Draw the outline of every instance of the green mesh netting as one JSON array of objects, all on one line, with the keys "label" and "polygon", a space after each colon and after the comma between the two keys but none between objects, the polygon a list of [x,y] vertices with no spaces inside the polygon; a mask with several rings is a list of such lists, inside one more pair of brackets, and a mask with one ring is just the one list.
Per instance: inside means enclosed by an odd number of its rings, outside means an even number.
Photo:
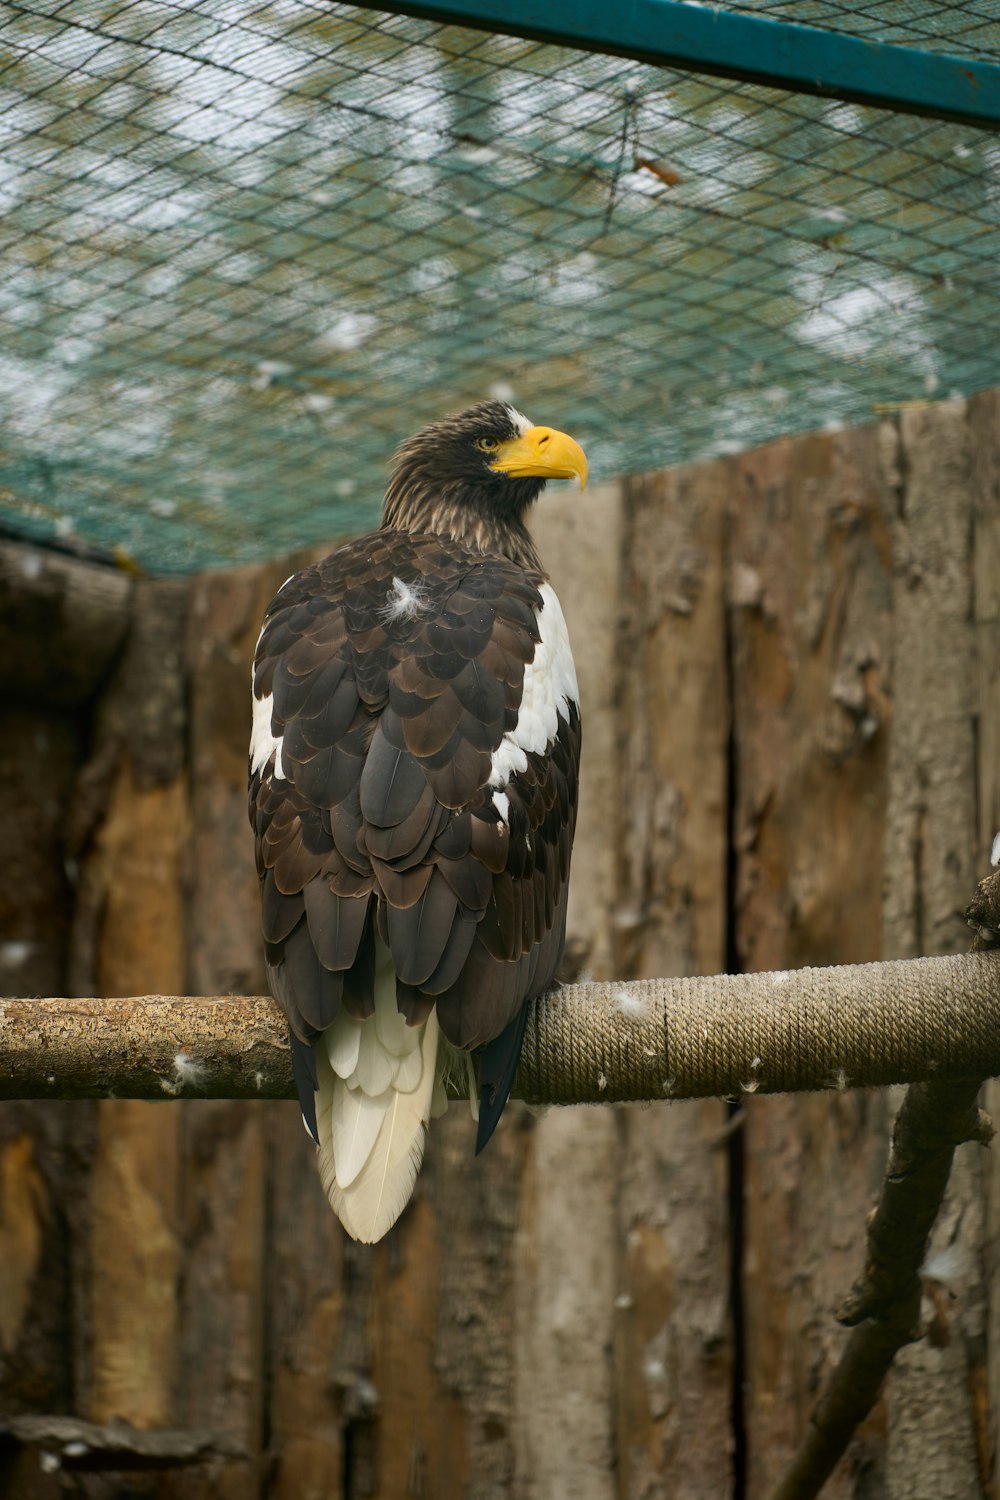
[{"label": "green mesh netting", "polygon": [[[747,447],[782,432],[868,418],[880,407],[1000,384],[1000,137],[970,128],[727,82],[340,5],[232,0],[167,5],[160,0],[38,0],[0,6],[0,507],[8,530],[81,539],[160,571],[255,559],[371,524],[377,515],[386,461],[395,443],[434,416],[494,392],[581,439],[595,478]],[[765,7],[792,20],[840,20],[859,32],[1000,56],[997,6],[782,4]]]}]

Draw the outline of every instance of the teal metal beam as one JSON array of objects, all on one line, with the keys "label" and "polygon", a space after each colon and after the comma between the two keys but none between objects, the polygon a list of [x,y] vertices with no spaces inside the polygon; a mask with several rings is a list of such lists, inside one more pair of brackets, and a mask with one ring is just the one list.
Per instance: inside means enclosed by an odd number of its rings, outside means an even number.
[{"label": "teal metal beam", "polygon": [[630,58],[676,70],[709,74],[890,109],[959,121],[982,128],[1000,130],[1000,68],[998,64],[900,46],[768,18],[672,0],[431,0],[405,0],[378,8],[432,20]]}]

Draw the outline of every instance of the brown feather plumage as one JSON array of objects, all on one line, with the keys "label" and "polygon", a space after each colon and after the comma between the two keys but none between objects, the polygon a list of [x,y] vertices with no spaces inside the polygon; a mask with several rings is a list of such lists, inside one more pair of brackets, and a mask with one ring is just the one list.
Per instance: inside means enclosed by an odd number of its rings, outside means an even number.
[{"label": "brown feather plumage", "polygon": [[[505,783],[503,817],[491,789],[492,757],[518,720],[524,676],[538,649],[543,574],[522,519],[542,481],[471,478],[446,467],[473,415],[465,414],[452,434],[442,423],[400,450],[379,531],[348,544],[286,582],[268,609],[255,658],[255,693],[274,696],[270,732],[281,742],[281,776],[273,758],[250,776],[250,806],[262,892],[262,916],[272,982],[296,1036],[307,1043],[332,1021],[339,1003],[356,1016],[372,1013],[376,929],[393,952],[399,1010],[411,1024],[422,1024],[435,1002],[443,1034],[456,1046],[470,1049],[498,1036],[523,1004],[551,984],[562,948],[580,744],[579,711],[570,703],[551,744]],[[505,408],[489,402],[477,410],[481,424],[505,420]]]}]

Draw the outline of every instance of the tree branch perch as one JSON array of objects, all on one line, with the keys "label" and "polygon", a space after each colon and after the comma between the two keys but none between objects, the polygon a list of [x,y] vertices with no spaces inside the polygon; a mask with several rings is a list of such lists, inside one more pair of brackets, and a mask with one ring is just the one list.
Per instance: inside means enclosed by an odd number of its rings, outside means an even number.
[{"label": "tree branch perch", "polygon": [[[532,1004],[515,1094],[536,1105],[719,1097],[986,1077],[1000,1073],[1000,957],[986,952],[958,956],[761,974],[572,985]],[[119,1097],[155,1099],[190,1097],[265,1099],[294,1097],[284,1017],[268,997],[144,997],[125,999],[0,999],[0,1099]]]}]

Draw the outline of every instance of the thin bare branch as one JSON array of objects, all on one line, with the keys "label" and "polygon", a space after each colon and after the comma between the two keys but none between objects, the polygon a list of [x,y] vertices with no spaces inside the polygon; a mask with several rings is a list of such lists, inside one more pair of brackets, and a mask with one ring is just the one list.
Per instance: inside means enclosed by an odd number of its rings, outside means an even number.
[{"label": "thin bare branch", "polygon": [[[867,1227],[865,1265],[838,1314],[839,1320],[853,1329],[812,1415],[798,1451],[773,1492],[770,1500],[814,1500],[877,1398],[883,1380],[900,1348],[920,1337],[921,1269],[933,1226],[945,1194],[956,1146],[966,1141],[990,1142],[993,1126],[976,1104],[981,1081],[994,1072],[986,1067],[979,1080],[938,1080],[911,1085],[898,1114],[880,1199]],[[1000,875],[993,875],[981,883],[966,915],[977,932],[972,957],[992,963],[985,951],[996,947],[1000,916]]]},{"label": "thin bare branch", "polygon": [[950,1082],[912,1085],[898,1114],[880,1202],[869,1224],[865,1267],[837,1317],[853,1328],[797,1452],[770,1500],[810,1500],[818,1494],[876,1400],[883,1380],[900,1348],[920,1337],[921,1265],[949,1178],[955,1147],[967,1140],[988,1141],[992,1131],[976,1104],[979,1083]]}]

